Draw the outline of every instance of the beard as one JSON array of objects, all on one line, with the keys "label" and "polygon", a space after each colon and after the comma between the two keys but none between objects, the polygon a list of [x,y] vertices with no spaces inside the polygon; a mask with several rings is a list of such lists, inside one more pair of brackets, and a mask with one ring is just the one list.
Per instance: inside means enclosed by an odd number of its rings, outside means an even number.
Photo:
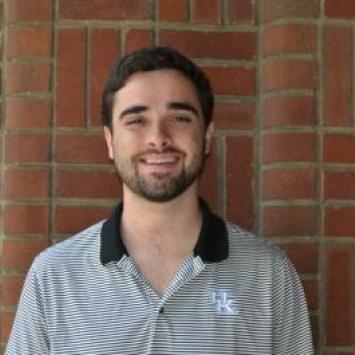
[{"label": "beard", "polygon": [[[186,155],[184,152],[172,147],[167,148],[162,151],[148,150],[135,156],[128,160],[120,157],[118,153],[116,157],[116,165],[119,176],[122,182],[134,193],[152,202],[168,202],[181,194],[185,191],[201,176],[206,158],[204,154],[204,144],[200,144],[198,152],[195,153],[189,165],[186,167],[184,163]],[[161,153],[171,153],[179,156],[179,171],[172,173],[152,173],[148,175],[141,174],[139,170],[139,166],[143,157],[149,154],[158,154]]]}]

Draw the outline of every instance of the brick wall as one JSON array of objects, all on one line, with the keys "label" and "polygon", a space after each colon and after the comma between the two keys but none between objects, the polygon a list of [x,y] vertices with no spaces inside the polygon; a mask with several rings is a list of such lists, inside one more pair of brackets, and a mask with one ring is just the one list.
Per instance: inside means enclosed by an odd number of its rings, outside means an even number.
[{"label": "brick wall", "polygon": [[318,354],[353,354],[355,350],[355,174],[355,113],[354,98],[355,76],[355,2],[348,0],[57,0],[2,0],[1,55],[0,71],[2,80],[1,109],[1,250],[1,342],[6,343],[25,272],[35,255],[47,246],[106,216],[121,193],[112,167],[106,156],[99,112],[100,93],[109,68],[117,57],[142,46],[160,44],[173,46],[193,58],[210,75],[216,94],[216,132],[213,151],[202,182],[202,192],[215,210],[285,249],[299,271],[306,291]]}]

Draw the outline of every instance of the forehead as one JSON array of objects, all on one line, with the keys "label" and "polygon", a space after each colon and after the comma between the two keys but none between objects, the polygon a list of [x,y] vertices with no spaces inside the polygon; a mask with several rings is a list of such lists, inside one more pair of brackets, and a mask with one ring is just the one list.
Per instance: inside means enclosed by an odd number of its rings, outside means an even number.
[{"label": "forehead", "polygon": [[195,87],[191,80],[190,80],[176,70],[167,69],[144,72],[139,72],[132,75],[121,89],[117,91],[114,97],[114,109],[118,106],[120,107],[132,104],[146,104],[150,105],[161,104],[165,104],[171,101],[184,101],[196,105],[199,110],[200,108],[197,92]]}]

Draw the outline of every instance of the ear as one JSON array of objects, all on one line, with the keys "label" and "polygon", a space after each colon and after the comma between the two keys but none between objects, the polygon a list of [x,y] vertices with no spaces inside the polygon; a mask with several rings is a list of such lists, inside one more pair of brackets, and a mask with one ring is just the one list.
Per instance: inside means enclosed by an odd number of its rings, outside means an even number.
[{"label": "ear", "polygon": [[107,147],[108,151],[108,154],[109,158],[113,160],[114,159],[113,148],[113,133],[111,129],[109,127],[105,126],[104,127],[104,134]]},{"label": "ear", "polygon": [[210,122],[206,130],[205,135],[205,153],[207,156],[210,152],[210,148],[211,148],[214,131],[214,126],[213,122]]}]

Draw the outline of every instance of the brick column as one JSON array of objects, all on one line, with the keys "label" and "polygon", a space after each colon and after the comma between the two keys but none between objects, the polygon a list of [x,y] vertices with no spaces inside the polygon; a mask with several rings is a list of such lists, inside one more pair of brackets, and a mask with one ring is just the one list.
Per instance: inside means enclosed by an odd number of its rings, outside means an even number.
[{"label": "brick column", "polygon": [[324,342],[328,349],[336,347],[342,349],[349,349],[349,353],[355,353],[355,204],[355,140],[354,136],[355,122],[355,99],[354,95],[355,79],[355,2],[326,0],[323,15],[324,28],[322,33],[323,49],[322,53],[324,98],[322,109],[324,113],[323,132],[324,137],[323,154],[324,205],[323,209],[324,219],[325,255],[324,261],[325,273],[325,311],[324,318],[325,324]]},{"label": "brick column", "polygon": [[[246,228],[253,229],[253,208],[254,204],[253,185],[254,144],[256,77],[256,5],[252,0],[232,1],[205,1],[195,0],[190,2],[178,1],[159,1],[158,12],[159,20],[155,35],[157,44],[168,45],[176,48],[195,60],[204,69],[211,79],[216,95],[216,108],[215,121],[216,131],[213,154],[207,164],[202,182],[202,193],[210,202],[216,211],[237,222]],[[181,9],[178,13],[174,9]]]},{"label": "brick column", "polygon": [[3,2],[5,20],[3,30],[4,38],[3,61],[3,124],[2,132],[3,146],[1,206],[2,218],[2,283],[1,306],[1,341],[6,343],[24,275],[35,255],[48,245],[50,204],[51,144],[51,111],[52,103],[51,76],[52,60],[52,21],[53,11],[51,1],[41,0],[35,2],[28,0],[9,0]]},{"label": "brick column", "polygon": [[261,170],[260,189],[261,193],[260,210],[260,234],[268,238],[285,250],[301,275],[309,305],[313,325],[314,341],[318,344],[319,286],[319,274],[320,204],[320,174],[319,167],[321,158],[318,146],[319,140],[319,117],[318,106],[319,92],[318,33],[317,22],[320,11],[320,5],[318,1],[265,0],[263,9],[264,25],[261,48],[262,53],[261,132]]},{"label": "brick column", "polygon": [[264,56],[262,106],[263,146],[262,205],[261,234],[267,236],[285,248],[302,277],[311,313],[316,348],[320,354],[354,353],[355,347],[355,249],[353,245],[355,233],[354,222],[354,185],[355,142],[353,137],[355,117],[353,89],[355,80],[354,63],[354,32],[355,6],[353,2],[332,0],[314,1],[264,0],[265,26],[263,40]]}]

